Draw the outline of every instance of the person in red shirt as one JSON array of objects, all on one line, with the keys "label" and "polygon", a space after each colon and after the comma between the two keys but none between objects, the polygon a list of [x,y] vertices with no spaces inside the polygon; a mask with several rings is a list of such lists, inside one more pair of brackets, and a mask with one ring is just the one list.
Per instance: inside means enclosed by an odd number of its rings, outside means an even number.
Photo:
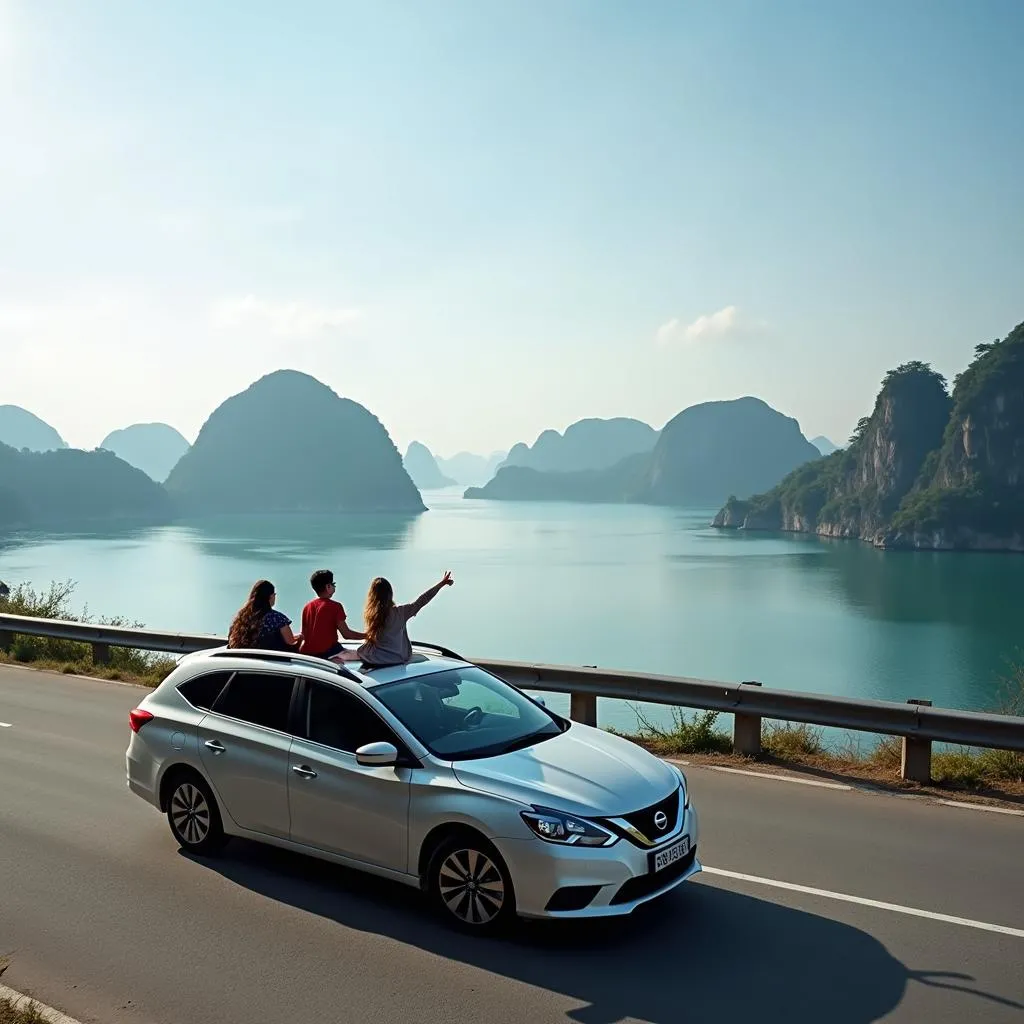
[{"label": "person in red shirt", "polygon": [[342,605],[333,599],[336,589],[333,574],[330,570],[321,569],[314,572],[310,578],[310,583],[317,597],[306,604],[302,612],[301,646],[300,653],[329,659],[343,650],[338,637],[350,640],[365,640],[365,634],[354,630],[348,626],[345,611]]}]

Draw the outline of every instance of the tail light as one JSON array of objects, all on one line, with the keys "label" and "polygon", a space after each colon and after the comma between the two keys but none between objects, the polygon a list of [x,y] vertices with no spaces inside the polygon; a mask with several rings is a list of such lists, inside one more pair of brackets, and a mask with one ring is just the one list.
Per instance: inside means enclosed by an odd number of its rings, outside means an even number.
[{"label": "tail light", "polygon": [[138,733],[144,724],[152,720],[154,716],[148,711],[136,708],[129,712],[129,718],[130,726],[133,732]]}]

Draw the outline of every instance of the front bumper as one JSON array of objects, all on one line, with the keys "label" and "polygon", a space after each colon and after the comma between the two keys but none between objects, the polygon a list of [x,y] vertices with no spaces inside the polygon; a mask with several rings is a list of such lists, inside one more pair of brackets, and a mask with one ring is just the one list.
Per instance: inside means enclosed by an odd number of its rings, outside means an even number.
[{"label": "front bumper", "polygon": [[[628,915],[640,905],[663,895],[701,871],[696,854],[699,832],[698,815],[692,806],[685,810],[681,829],[674,832],[669,840],[650,849],[640,848],[625,838],[610,847],[589,847],[563,846],[536,838],[495,840],[510,871],[516,896],[517,912],[526,918],[571,919]],[[650,874],[648,854],[679,842],[685,834],[689,836],[691,853],[671,868],[655,875]],[[577,887],[597,890],[580,909],[553,909],[548,906],[559,891]]]}]

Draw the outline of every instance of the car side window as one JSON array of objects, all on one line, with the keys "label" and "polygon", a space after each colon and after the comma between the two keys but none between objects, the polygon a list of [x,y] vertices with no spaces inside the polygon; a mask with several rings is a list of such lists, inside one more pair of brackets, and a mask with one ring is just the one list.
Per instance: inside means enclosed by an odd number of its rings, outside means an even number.
[{"label": "car side window", "polygon": [[234,674],[227,686],[219,695],[212,709],[215,713],[285,732],[289,730],[289,710],[295,681],[292,677],[265,673],[238,672]]},{"label": "car side window", "polygon": [[307,705],[307,736],[309,740],[352,754],[364,744],[382,741],[392,743],[402,752],[403,746],[388,725],[365,702],[337,687],[311,681],[308,684],[309,699]]},{"label": "car side window", "polygon": [[189,680],[179,686],[178,690],[190,704],[199,709],[210,710],[230,677],[231,672],[215,672],[204,674]]}]

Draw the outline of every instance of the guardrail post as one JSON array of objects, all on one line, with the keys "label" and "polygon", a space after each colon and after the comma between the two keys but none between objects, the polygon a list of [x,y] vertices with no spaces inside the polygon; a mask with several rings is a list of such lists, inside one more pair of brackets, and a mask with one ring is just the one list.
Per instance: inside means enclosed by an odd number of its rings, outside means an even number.
[{"label": "guardrail post", "polygon": [[14,634],[9,631],[0,631],[0,650],[7,654],[13,644]]},{"label": "guardrail post", "polygon": [[[748,756],[758,756],[762,751],[762,737],[761,732],[762,720],[761,716],[738,712],[734,714],[733,753]],[[741,685],[762,686],[759,681],[744,681]]]},{"label": "guardrail post", "polygon": [[[927,784],[931,782],[931,740],[918,737],[903,736],[902,740],[901,777],[906,780]],[[928,707],[932,706],[931,700],[919,699],[911,699],[906,702],[913,705]]]},{"label": "guardrail post", "polygon": [[107,665],[110,661],[110,645],[105,643],[98,643],[94,642],[92,645],[92,656],[93,664],[98,665]]},{"label": "guardrail post", "polygon": [[570,719],[591,726],[597,727],[597,695],[577,693],[570,694]]}]

